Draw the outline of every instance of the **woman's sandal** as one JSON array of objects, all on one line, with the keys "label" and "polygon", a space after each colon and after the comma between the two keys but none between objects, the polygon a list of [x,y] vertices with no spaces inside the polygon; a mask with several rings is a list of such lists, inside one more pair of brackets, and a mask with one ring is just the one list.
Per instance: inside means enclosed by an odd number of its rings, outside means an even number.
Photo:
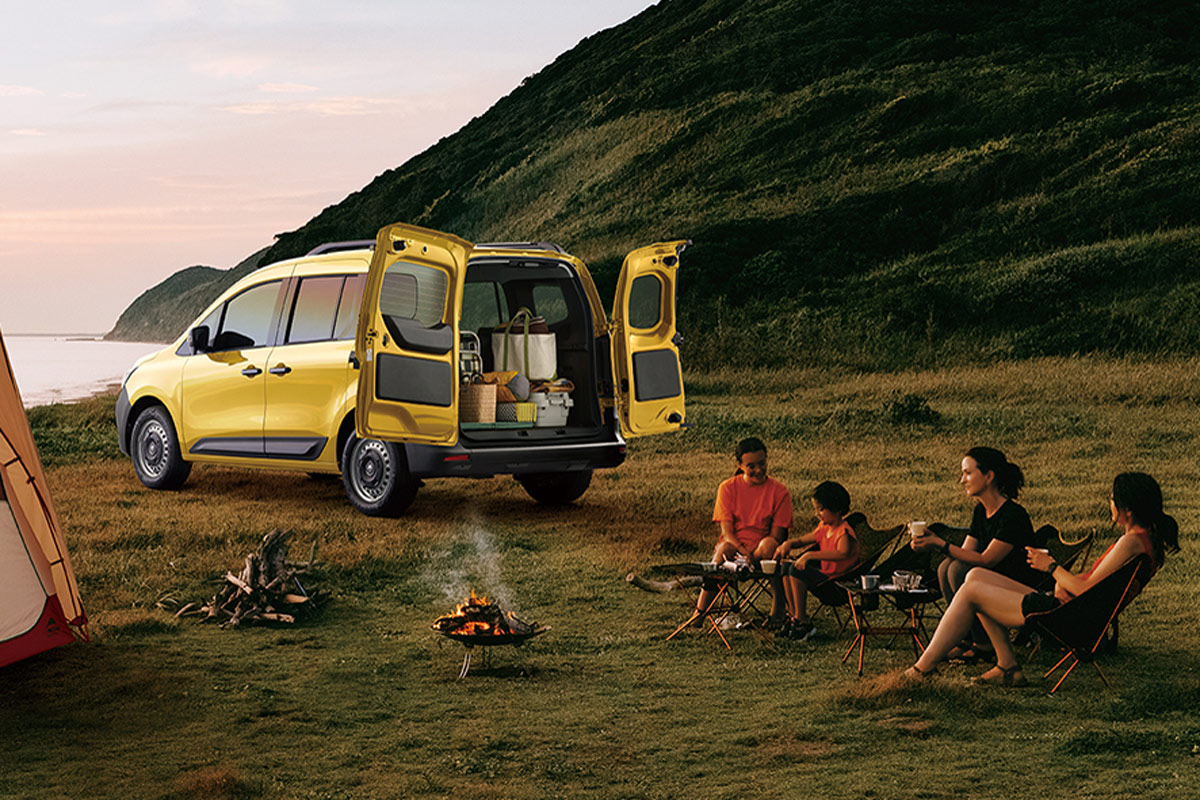
[{"label": "woman's sandal", "polygon": [[936,665],[928,670],[922,670],[914,664],[903,673],[903,677],[910,682],[915,683],[920,683],[926,681],[938,672]]},{"label": "woman's sandal", "polygon": [[991,685],[1017,688],[1029,685],[1021,672],[1021,668],[1019,664],[1008,668],[999,667],[997,664],[994,669],[1000,670],[999,675],[989,676],[985,673],[972,679],[971,683],[977,685]]},{"label": "woman's sandal", "polygon": [[974,664],[986,658],[990,658],[994,656],[994,651],[990,650],[982,650],[974,645],[954,647],[947,655],[947,660],[954,663],[961,664]]}]

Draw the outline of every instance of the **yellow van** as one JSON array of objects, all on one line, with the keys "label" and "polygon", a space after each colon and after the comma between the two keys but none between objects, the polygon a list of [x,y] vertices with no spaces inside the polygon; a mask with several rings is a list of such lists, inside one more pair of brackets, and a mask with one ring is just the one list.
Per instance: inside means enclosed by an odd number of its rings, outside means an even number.
[{"label": "yellow van", "polygon": [[[193,462],[340,474],[352,505],[369,515],[397,515],[410,505],[423,478],[512,474],[539,503],[569,503],[585,493],[594,469],[618,466],[625,458],[625,436],[663,433],[687,426],[675,320],[676,272],[685,240],[655,244],[630,252],[623,265],[609,322],[584,262],[547,243],[473,244],[451,235],[401,223],[382,228],[374,241],[325,244],[302,257],[262,267],[227,290],[173,344],[139,361],[125,378],[115,409],[120,445],[146,487],[175,490],[187,480]],[[544,318],[554,336],[558,377],[573,383],[572,404],[559,425],[533,427],[470,425],[460,419],[459,401],[470,353],[478,351],[483,370],[494,369],[490,337],[523,307]]]}]

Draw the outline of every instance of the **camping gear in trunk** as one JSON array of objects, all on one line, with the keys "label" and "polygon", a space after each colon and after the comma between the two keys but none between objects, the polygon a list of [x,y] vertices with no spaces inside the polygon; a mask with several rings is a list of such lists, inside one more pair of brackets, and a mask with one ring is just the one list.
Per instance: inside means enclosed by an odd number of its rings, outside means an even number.
[{"label": "camping gear in trunk", "polygon": [[531,402],[536,405],[536,416],[535,427],[562,427],[566,425],[570,408],[574,407],[574,402],[568,392],[535,392],[530,395]]},{"label": "camping gear in trunk", "polygon": [[496,407],[497,385],[484,383],[481,376],[477,374],[469,382],[462,385],[460,393],[460,421],[470,423],[493,423],[496,419]]},{"label": "camping gear in trunk", "polygon": [[543,317],[535,317],[528,308],[520,308],[513,318],[492,333],[492,341],[494,364],[502,370],[516,369],[530,381],[554,379],[557,371],[557,358],[556,335],[548,328]]}]

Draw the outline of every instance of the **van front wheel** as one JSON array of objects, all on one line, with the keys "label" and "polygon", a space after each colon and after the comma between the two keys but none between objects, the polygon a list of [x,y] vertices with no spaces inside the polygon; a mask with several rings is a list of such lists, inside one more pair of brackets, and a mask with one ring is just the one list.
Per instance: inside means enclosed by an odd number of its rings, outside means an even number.
[{"label": "van front wheel", "polygon": [[396,444],[372,439],[362,439],[351,435],[345,445],[342,457],[342,480],[348,499],[357,510],[366,515],[388,517],[401,515],[413,503],[419,484],[409,474],[403,452]]},{"label": "van front wheel", "polygon": [[517,479],[529,495],[539,503],[547,505],[563,505],[571,503],[581,497],[589,487],[592,476],[592,470],[583,470],[554,473],[539,473],[519,475]]},{"label": "van front wheel", "polygon": [[191,463],[182,459],[180,448],[174,425],[168,412],[162,406],[151,406],[142,411],[136,419],[130,441],[130,451],[135,471],[140,481],[149,488],[164,490],[178,489],[186,481],[191,469]]}]

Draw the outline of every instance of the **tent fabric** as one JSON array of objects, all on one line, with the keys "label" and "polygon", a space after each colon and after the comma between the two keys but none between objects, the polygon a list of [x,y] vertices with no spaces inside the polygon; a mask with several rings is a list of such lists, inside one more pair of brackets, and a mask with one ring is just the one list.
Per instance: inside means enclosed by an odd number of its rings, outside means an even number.
[{"label": "tent fabric", "polygon": [[87,624],[70,559],[63,541],[60,523],[51,500],[45,475],[2,338],[0,334],[0,666],[74,640],[73,625],[83,639],[87,638]]}]

